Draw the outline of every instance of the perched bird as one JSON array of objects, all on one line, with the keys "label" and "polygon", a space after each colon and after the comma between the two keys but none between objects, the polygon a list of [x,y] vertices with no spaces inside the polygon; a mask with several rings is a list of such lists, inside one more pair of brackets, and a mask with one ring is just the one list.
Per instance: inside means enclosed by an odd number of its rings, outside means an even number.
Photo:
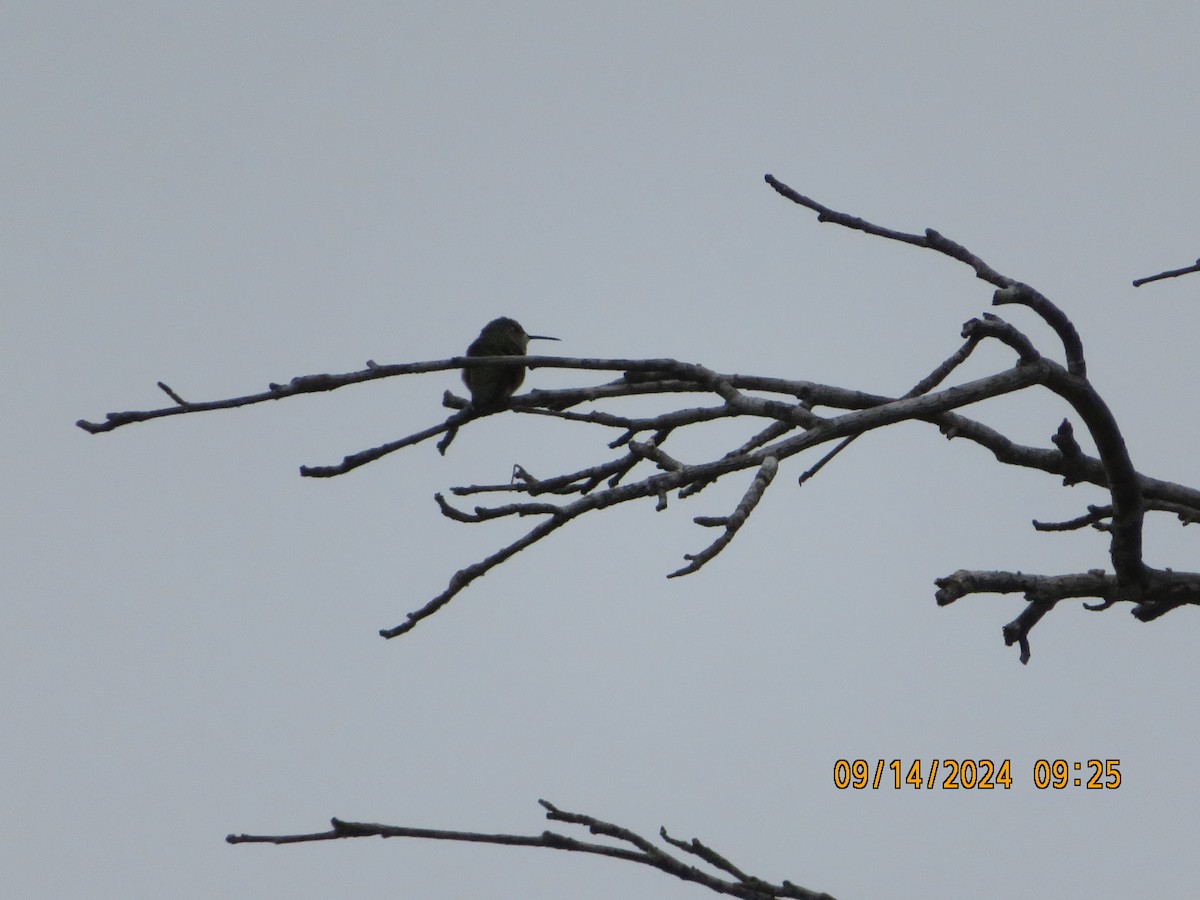
[{"label": "perched bird", "polygon": [[[471,405],[476,411],[501,408],[523,382],[525,375],[525,365],[516,363],[465,367],[462,371],[462,378],[471,393]],[[466,350],[466,356],[526,356],[528,342],[533,339],[560,340],[553,337],[527,334],[519,323],[507,316],[491,320]]]}]

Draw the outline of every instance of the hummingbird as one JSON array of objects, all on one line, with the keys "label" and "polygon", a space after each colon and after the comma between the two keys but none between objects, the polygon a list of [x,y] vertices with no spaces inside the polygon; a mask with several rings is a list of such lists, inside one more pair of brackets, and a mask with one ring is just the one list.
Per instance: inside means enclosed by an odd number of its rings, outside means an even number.
[{"label": "hummingbird", "polygon": [[[488,410],[502,408],[525,379],[525,365],[516,363],[466,367],[462,371],[462,378],[471,393],[471,406],[477,410]],[[493,320],[487,324],[466,351],[466,356],[526,356],[528,342],[535,339],[550,340],[560,340],[554,337],[527,334],[520,324],[512,318],[502,317]]]}]

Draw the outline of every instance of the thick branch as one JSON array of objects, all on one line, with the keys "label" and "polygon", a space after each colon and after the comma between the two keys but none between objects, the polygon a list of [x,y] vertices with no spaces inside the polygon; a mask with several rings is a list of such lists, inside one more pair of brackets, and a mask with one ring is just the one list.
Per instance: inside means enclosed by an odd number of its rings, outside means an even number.
[{"label": "thick branch", "polygon": [[1099,597],[1100,604],[1085,604],[1085,608],[1094,611],[1106,610],[1121,601],[1134,603],[1133,615],[1141,621],[1150,621],[1181,605],[1200,605],[1200,573],[1148,570],[1144,589],[1132,597],[1119,578],[1098,569],[1083,573],[1059,575],[1040,575],[1017,572],[960,570],[934,581],[938,588],[935,597],[939,606],[948,605],[967,595],[986,593],[1022,593],[1029,604],[1017,618],[1003,628],[1005,644],[1020,643],[1021,661],[1027,663],[1030,655],[1028,635],[1033,626],[1061,600]]},{"label": "thick branch", "polygon": [[1116,421],[1109,408],[1087,379],[1053,367],[1047,386],[1068,401],[1084,420],[1097,447],[1104,469],[1106,482],[1112,498],[1111,556],[1116,574],[1124,587],[1137,587],[1145,583],[1147,572],[1142,556],[1143,499],[1139,479]]}]

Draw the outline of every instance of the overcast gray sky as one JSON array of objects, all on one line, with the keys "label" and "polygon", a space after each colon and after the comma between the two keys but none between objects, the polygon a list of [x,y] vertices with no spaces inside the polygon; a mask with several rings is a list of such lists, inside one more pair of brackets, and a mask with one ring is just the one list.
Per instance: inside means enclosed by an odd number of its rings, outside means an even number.
[{"label": "overcast gray sky", "polygon": [[[870,435],[799,491],[794,480],[815,455],[790,461],[735,544],[697,576],[663,578],[713,537],[690,518],[730,512],[745,477],[655,514],[650,501],[580,520],[473,585],[448,608],[395,642],[377,636],[442,589],[451,572],[511,540],[527,523],[460,525],[440,517],[431,494],[454,484],[504,480],[515,462],[542,476],[605,460],[608,430],[500,414],[463,431],[445,458],[425,444],[327,482],[296,474],[437,422],[456,372],[392,380],[248,409],[174,418],[91,437],[72,422],[165,403],[156,379],[197,401],[250,392],[296,375],[455,355],[490,317],[511,314],[569,356],[674,357],[715,367],[901,394],[958,346],[961,322],[988,309],[992,290],[950,259],[820,224],[762,184],[766,171],[832,206],[905,231],[935,227],[1060,303],[1081,330],[1094,380],[1119,418],[1140,471],[1196,485],[1198,278],[1133,289],[1130,280],[1196,259],[1200,7],[1193,3],[107,4],[14,2],[0,10],[3,128],[0,377],[2,547],[0,893],[14,897],[705,897],[701,889],[631,865],[535,850],[371,840],[292,846],[226,846],[225,833],[321,831],[331,818],[536,834],[545,827],[537,797],[639,829],[701,839],[755,874],[855,898],[1196,896],[1198,619],[1187,609],[1142,626],[1122,607],[1097,615],[1065,603],[1033,631],[1033,662],[1023,668],[999,632],[1022,608],[1019,598],[978,597],[938,610],[932,580],[961,567],[1055,573],[1108,566],[1103,535],[1035,535],[1029,520],[1074,517],[1104,494],[995,464],[981,449],[911,424]],[[1015,786],[1007,791],[837,791],[836,759],[1011,759]],[[1045,446],[1066,409],[1032,393],[971,411],[1020,440]],[[1039,791],[1032,785],[1035,759],[1121,759],[1120,789]],[[1150,564],[1196,569],[1195,531],[1154,519],[1146,531]],[[580,385],[607,376],[539,369],[531,385]],[[962,373],[974,378],[1011,364],[1008,353],[987,348]],[[1047,329],[1011,306],[1003,312],[1053,354]],[[742,435],[686,444],[701,460]]]}]

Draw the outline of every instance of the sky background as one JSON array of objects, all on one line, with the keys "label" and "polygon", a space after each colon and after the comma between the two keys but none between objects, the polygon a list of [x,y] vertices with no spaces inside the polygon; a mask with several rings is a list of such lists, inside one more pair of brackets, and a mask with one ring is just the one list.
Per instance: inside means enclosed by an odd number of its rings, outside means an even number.
[{"label": "sky background", "polygon": [[[999,467],[982,449],[913,423],[871,434],[801,490],[794,480],[820,453],[789,460],[736,542],[696,576],[663,578],[713,537],[690,517],[728,514],[749,480],[744,474],[657,514],[651,500],[584,517],[474,584],[441,613],[394,642],[377,636],[442,590],[453,571],[509,542],[530,523],[457,524],[440,516],[431,495],[454,484],[506,481],[514,462],[542,476],[604,461],[611,430],[503,414],[464,429],[445,458],[423,444],[333,480],[300,479],[297,466],[325,464],[440,421],[456,372],[393,379],[247,409],[183,416],[89,437],[74,420],[166,404],[158,379],[194,401],[250,393],[299,375],[459,354],[489,318],[510,314],[568,356],[673,357],[718,368],[901,394],[959,346],[960,323],[989,309],[992,289],[948,258],[821,224],[762,184],[766,171],[830,206],[909,232],[933,226],[1062,305],[1082,333],[1094,382],[1114,409],[1141,472],[1196,485],[1198,277],[1133,289],[1130,280],[1196,259],[1200,7],[1193,2],[1109,3],[198,4],[14,2],[0,9],[2,131],[0,549],[1,893],[13,897],[620,897],[699,898],[708,892],[643,867],[541,850],[372,839],[281,847],[225,845],[226,833],[320,832],[331,818],[531,834],[546,828],[537,797],[642,831],[703,840],[755,875],[854,898],[1194,896],[1197,879],[1197,616],[1188,608],[1143,626],[1122,606],[1100,615],[1066,602],[1034,630],[1029,667],[999,632],[1023,607],[1019,597],[973,597],[939,610],[932,580],[962,567],[1060,573],[1108,566],[1104,535],[1034,533],[1029,521],[1073,518],[1105,495],[1036,472]],[[1011,791],[837,791],[831,775],[836,759],[1012,759]],[[1016,439],[1044,447],[1067,409],[1039,391],[968,411]],[[1040,791],[1032,786],[1035,759],[1121,759],[1120,789]],[[1147,562],[1195,570],[1196,534],[1163,518],[1147,522]],[[675,455],[703,461],[753,433],[751,425],[680,440]],[[1046,353],[1062,358],[1046,328],[1022,309],[1002,309]],[[960,374],[976,378],[1011,365],[1010,353],[986,346]],[[538,369],[530,385],[593,384],[607,375]]]}]

